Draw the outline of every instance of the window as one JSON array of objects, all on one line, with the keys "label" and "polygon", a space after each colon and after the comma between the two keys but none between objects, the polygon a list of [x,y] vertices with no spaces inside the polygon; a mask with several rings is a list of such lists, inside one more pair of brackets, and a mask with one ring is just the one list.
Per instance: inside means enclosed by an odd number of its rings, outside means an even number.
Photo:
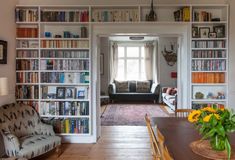
[{"label": "window", "polygon": [[117,75],[116,79],[119,80],[146,80],[145,70],[144,59],[144,44],[140,44],[132,45],[128,44],[126,45],[119,45],[118,48],[118,62]]}]

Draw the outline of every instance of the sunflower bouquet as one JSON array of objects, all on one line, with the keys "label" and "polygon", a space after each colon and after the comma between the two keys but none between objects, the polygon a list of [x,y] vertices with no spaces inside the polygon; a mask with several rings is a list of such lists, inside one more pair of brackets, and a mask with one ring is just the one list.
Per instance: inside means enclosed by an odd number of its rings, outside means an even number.
[{"label": "sunflower bouquet", "polygon": [[229,142],[228,132],[229,133],[234,132],[235,130],[235,115],[232,110],[229,110],[223,107],[218,107],[217,105],[213,105],[197,110],[195,110],[189,114],[188,119],[189,122],[194,123],[200,134],[203,136],[202,139],[208,139],[212,148],[212,149],[221,151],[226,149],[228,155],[228,159],[230,159],[231,153],[231,146]]}]

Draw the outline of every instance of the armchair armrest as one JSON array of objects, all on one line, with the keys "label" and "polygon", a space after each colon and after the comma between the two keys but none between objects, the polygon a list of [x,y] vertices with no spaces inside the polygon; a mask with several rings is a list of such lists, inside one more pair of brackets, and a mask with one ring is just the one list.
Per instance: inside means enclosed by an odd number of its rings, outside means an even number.
[{"label": "armchair armrest", "polygon": [[18,137],[17,137],[13,134],[12,134],[9,132],[2,130],[1,132],[3,137],[6,153],[8,150],[9,154],[13,155],[11,156],[15,155],[18,151],[19,153],[20,147],[20,143]]},{"label": "armchair armrest", "polygon": [[41,129],[40,127],[41,131],[40,130],[41,134],[46,135],[50,135],[51,136],[55,135],[55,133],[53,129],[53,127],[54,126],[50,125],[44,123],[41,123]]},{"label": "armchair armrest", "polygon": [[151,93],[153,93],[157,95],[159,95],[160,91],[160,85],[156,83],[153,83],[151,89]]},{"label": "armchair armrest", "polygon": [[116,87],[115,83],[110,83],[108,87],[108,91],[109,95],[111,94],[115,94],[116,92]]}]

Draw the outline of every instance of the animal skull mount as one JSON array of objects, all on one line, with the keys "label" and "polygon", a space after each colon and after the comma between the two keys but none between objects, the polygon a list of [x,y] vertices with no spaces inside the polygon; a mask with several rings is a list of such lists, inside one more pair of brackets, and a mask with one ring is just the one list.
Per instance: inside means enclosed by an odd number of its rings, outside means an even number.
[{"label": "animal skull mount", "polygon": [[177,53],[174,53],[174,48],[172,44],[171,46],[171,50],[169,51],[165,48],[167,47],[164,47],[164,51],[162,51],[162,55],[163,55],[166,61],[169,66],[172,66],[176,63],[177,59]]}]

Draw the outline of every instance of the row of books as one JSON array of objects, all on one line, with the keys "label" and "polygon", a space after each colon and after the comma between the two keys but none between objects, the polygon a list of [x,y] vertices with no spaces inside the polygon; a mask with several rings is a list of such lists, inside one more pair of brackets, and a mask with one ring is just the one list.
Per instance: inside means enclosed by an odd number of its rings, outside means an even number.
[{"label": "row of books", "polygon": [[200,109],[207,107],[212,107],[212,104],[214,106],[215,105],[219,108],[224,108],[225,107],[224,104],[220,104],[216,103],[217,104],[213,103],[193,103],[192,105],[192,109],[197,109],[195,110]]},{"label": "row of books", "polygon": [[38,58],[38,51],[36,50],[17,50],[17,58]]},{"label": "row of books", "polygon": [[69,133],[67,134],[75,133],[73,134],[82,133],[89,133],[89,119],[87,118],[54,118],[49,118],[45,119],[44,117],[43,121],[48,124],[52,125],[55,132],[58,133]]},{"label": "row of books", "polygon": [[41,52],[41,57],[44,58],[89,58],[89,51],[87,50],[83,50],[75,51],[77,50],[73,51],[75,50],[70,51],[66,51],[60,50],[61,51],[49,50],[44,50],[42,51]]},{"label": "row of books", "polygon": [[212,21],[212,13],[205,11],[197,11],[193,10],[193,21],[200,21],[198,22],[205,21]]},{"label": "row of books", "polygon": [[16,75],[16,82],[19,83],[38,83],[38,78],[39,80],[38,73],[36,72],[17,72]]},{"label": "row of books", "polygon": [[87,10],[81,10],[77,11],[41,11],[41,21],[44,22],[88,22],[89,20],[89,11]]},{"label": "row of books", "polygon": [[38,28],[16,28],[16,32],[17,38],[37,38],[38,36]]},{"label": "row of books", "polygon": [[41,70],[89,70],[89,60],[83,60],[75,59],[77,60],[69,59],[62,60],[54,59],[49,59],[45,60],[41,60],[40,63]]},{"label": "row of books", "polygon": [[42,115],[49,116],[56,116],[61,115],[72,116],[89,115],[89,103],[87,102],[56,102],[52,101],[54,102],[41,102],[40,114]]},{"label": "row of books", "polygon": [[123,9],[113,10],[109,9],[111,10],[94,10],[92,13],[92,22],[133,22],[131,21],[137,22],[139,20],[139,16],[138,11],[137,9]]},{"label": "row of books", "polygon": [[218,41],[192,41],[192,48],[225,48],[225,41],[221,40],[216,40]]},{"label": "row of books", "polygon": [[193,72],[192,75],[192,83],[225,83],[225,73],[220,73],[216,72],[218,73],[204,72]]},{"label": "row of books", "polygon": [[41,43],[41,47],[44,48],[89,48],[89,41],[85,40],[42,40]]},{"label": "row of books", "polygon": [[39,68],[39,64],[37,59],[17,59],[16,62],[16,70],[38,70]]},{"label": "row of books", "polygon": [[67,83],[71,84],[84,83],[89,83],[89,72],[70,73],[66,72],[65,73],[61,72],[41,72],[41,83]]},{"label": "row of books", "polygon": [[67,87],[69,86],[64,87],[52,86],[43,86],[42,85],[41,90],[42,99],[88,99],[88,97],[89,87],[87,86]]},{"label": "row of books", "polygon": [[226,51],[224,50],[193,50],[192,53],[192,58],[226,58]]},{"label": "row of books", "polygon": [[39,46],[39,42],[34,40],[17,40],[17,48],[38,48]]},{"label": "row of books", "polygon": [[39,97],[39,87],[37,85],[33,86],[32,85],[28,86],[29,85],[25,85],[21,86],[16,86],[16,98],[19,99],[38,99]]},{"label": "row of books", "polygon": [[34,22],[38,21],[38,10],[36,9],[24,9],[16,8],[15,11],[15,16],[16,22]]},{"label": "row of books", "polygon": [[193,60],[192,63],[192,70],[195,71],[225,71],[226,69],[226,60]]},{"label": "row of books", "polygon": [[190,20],[190,16],[191,18],[190,13],[190,8],[188,7],[184,7],[176,11],[174,11],[173,15],[174,13],[174,17],[175,21],[182,21],[189,22]]}]

